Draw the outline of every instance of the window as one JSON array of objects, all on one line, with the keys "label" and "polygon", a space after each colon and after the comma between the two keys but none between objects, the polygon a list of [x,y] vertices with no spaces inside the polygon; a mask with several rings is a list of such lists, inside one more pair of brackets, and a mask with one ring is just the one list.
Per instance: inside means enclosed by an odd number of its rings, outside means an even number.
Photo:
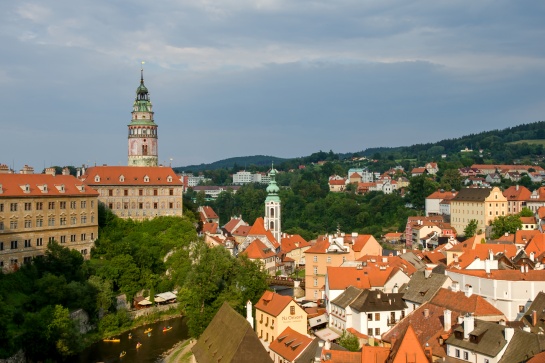
[{"label": "window", "polygon": [[456,358],[460,358],[460,351],[459,349],[455,349],[455,356]]},{"label": "window", "polygon": [[295,306],[290,306],[290,315],[295,315]]},{"label": "window", "polygon": [[83,224],[87,223],[87,217],[84,215],[82,215],[81,218],[81,223]]},{"label": "window", "polygon": [[484,363],[490,363],[489,359],[488,358],[484,358]]},{"label": "window", "polygon": [[144,189],[139,189],[138,193],[140,193],[137,195],[142,196],[144,195],[143,190]]},{"label": "window", "polygon": [[59,205],[60,209],[66,209],[66,203],[65,201],[61,201],[60,203],[59,201]]},{"label": "window", "polygon": [[32,224],[32,221],[30,220],[25,220],[24,222],[25,228],[31,228]]},{"label": "window", "polygon": [[173,209],[174,207],[174,203],[170,202],[169,205],[169,209]]},{"label": "window", "polygon": [[316,289],[314,292],[314,298],[317,298],[318,296],[318,292]]},{"label": "window", "polygon": [[158,203],[156,202],[153,203],[153,208],[156,209],[158,209]]},{"label": "window", "polygon": [[172,196],[174,195],[174,189],[169,189],[169,195]]},{"label": "window", "polygon": [[0,221],[0,230],[4,230],[4,222],[2,221]]},{"label": "window", "polygon": [[86,208],[86,201],[81,201],[81,208]]},{"label": "window", "polygon": [[17,203],[10,203],[10,211],[15,212],[13,211],[17,211]]},{"label": "window", "polygon": [[61,226],[66,225],[67,221],[66,217],[61,217],[60,220],[60,224]]},{"label": "window", "polygon": [[75,225],[77,222],[77,217],[73,216],[71,218],[71,225]]},{"label": "window", "polygon": [[108,206],[109,209],[113,209],[113,203],[109,203]]},{"label": "window", "polygon": [[0,251],[3,251],[4,249],[4,243],[2,242],[0,242]]},{"label": "window", "polygon": [[51,243],[55,241],[54,236],[53,238],[52,236],[48,238],[48,242]]},{"label": "window", "polygon": [[373,329],[372,328],[368,328],[368,336],[373,336]]},{"label": "window", "polygon": [[54,226],[55,224],[55,218],[53,217],[49,217],[48,220],[48,226]]},{"label": "window", "polygon": [[331,263],[331,258],[329,255],[326,260],[327,263]]},{"label": "window", "polygon": [[11,241],[11,247],[12,251],[13,249],[17,249],[18,242],[16,241]]},{"label": "window", "polygon": [[315,278],[314,281],[314,285],[313,286],[317,287],[318,285],[318,279]]},{"label": "window", "polygon": [[0,212],[3,212],[4,210],[4,204],[2,203],[0,203]]},{"label": "window", "polygon": [[158,195],[158,190],[157,189],[153,189],[153,195],[156,196]]},{"label": "window", "polygon": [[129,194],[129,193],[128,189],[124,189],[124,196],[128,196]]},{"label": "window", "polygon": [[36,246],[42,246],[43,244],[43,239],[41,238],[37,238],[36,241]]},{"label": "window", "polygon": [[380,321],[380,313],[375,313],[375,319],[376,321]]},{"label": "window", "polygon": [[519,305],[518,308],[519,312],[524,312],[524,305]]},{"label": "window", "polygon": [[139,204],[139,209],[143,209],[143,204],[141,201]]},{"label": "window", "polygon": [[66,236],[61,236],[60,239],[60,243],[66,243]]},{"label": "window", "polygon": [[36,205],[36,210],[43,210],[43,202],[37,202]]},{"label": "window", "polygon": [[70,237],[70,242],[76,242],[76,235],[74,234],[73,233]]},{"label": "window", "polygon": [[375,328],[375,334],[376,336],[380,336],[380,328]]},{"label": "window", "polygon": [[24,239],[24,247],[27,248],[31,247],[31,241],[30,239],[26,239],[25,241]]},{"label": "window", "polygon": [[30,211],[31,209],[31,205],[33,204],[29,202],[25,202],[24,205],[24,210],[26,211]]},{"label": "window", "polygon": [[10,221],[10,229],[17,229],[17,221]]},{"label": "window", "polygon": [[70,204],[70,208],[72,209],[76,209],[76,201],[71,201]]},{"label": "window", "polygon": [[108,191],[108,196],[113,196],[113,191],[114,190],[110,189]]},{"label": "window", "polygon": [[124,202],[123,207],[123,209],[129,209],[129,203],[128,202]]},{"label": "window", "polygon": [[86,234],[84,233],[82,234],[81,235],[81,241],[85,241],[86,237]]},{"label": "window", "polygon": [[[373,320],[373,316],[372,313],[368,313],[367,316],[368,321],[372,321]],[[372,335],[371,333],[370,335]]]},{"label": "window", "polygon": [[313,256],[313,262],[317,262],[318,258],[317,260],[317,256]]},{"label": "window", "polygon": [[313,269],[314,275],[317,275],[318,273],[318,267],[314,267]]},{"label": "window", "polygon": [[31,262],[32,257],[28,256],[23,258],[23,263],[26,264],[32,263]]},{"label": "window", "polygon": [[50,210],[55,209],[55,202],[49,202],[48,205],[48,209]]},{"label": "window", "polygon": [[469,356],[467,351],[464,351],[464,360],[468,360]]}]

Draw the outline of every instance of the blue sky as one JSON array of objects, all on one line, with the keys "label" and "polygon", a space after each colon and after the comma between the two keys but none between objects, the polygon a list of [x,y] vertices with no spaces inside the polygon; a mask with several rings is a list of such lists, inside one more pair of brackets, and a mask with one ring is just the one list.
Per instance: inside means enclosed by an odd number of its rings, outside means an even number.
[{"label": "blue sky", "polygon": [[317,151],[352,152],[370,147],[407,145],[462,136],[467,134],[545,120],[545,1],[496,1],[318,0],[185,0],[133,1],[83,0],[29,1],[6,1],[0,14],[0,68],[1,126],[0,161],[18,169],[27,163],[40,171],[44,166],[94,164],[127,165],[127,126],[143,60],[145,81],[150,93],[159,130],[159,161],[177,166],[212,162],[229,157],[261,154],[282,157],[305,156]]}]

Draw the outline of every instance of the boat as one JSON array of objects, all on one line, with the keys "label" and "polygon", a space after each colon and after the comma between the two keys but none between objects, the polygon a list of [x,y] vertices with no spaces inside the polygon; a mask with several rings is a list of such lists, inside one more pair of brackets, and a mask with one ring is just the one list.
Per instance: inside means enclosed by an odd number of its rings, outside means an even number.
[{"label": "boat", "polygon": [[136,349],[140,348],[142,345],[139,341],[136,345]]},{"label": "boat", "polygon": [[119,343],[120,341],[120,339],[118,338],[106,338],[108,339],[103,339],[104,342],[106,342]]},{"label": "boat", "polygon": [[146,334],[152,331],[152,328],[149,328],[145,330],[144,333]]},{"label": "boat", "polygon": [[172,329],[172,327],[170,326],[166,327],[163,327],[163,332],[166,332]]},{"label": "boat", "polygon": [[122,351],[120,354],[120,358],[124,357],[126,355],[126,351]]}]

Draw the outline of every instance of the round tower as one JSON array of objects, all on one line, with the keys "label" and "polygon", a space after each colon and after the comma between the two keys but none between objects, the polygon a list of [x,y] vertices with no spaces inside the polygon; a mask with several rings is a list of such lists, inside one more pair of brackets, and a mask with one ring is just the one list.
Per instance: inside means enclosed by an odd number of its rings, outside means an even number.
[{"label": "round tower", "polygon": [[271,179],[267,188],[267,196],[265,202],[265,216],[264,220],[265,228],[271,232],[279,244],[281,241],[281,203],[280,198],[278,194],[279,188],[275,180],[276,172],[273,166],[269,174]]},{"label": "round tower", "polygon": [[148,90],[144,84],[143,73],[142,67],[140,84],[136,91],[136,97],[133,105],[132,118],[131,122],[128,126],[128,166],[158,166],[158,140],[157,125],[154,121],[153,116],[152,106],[149,95]]}]

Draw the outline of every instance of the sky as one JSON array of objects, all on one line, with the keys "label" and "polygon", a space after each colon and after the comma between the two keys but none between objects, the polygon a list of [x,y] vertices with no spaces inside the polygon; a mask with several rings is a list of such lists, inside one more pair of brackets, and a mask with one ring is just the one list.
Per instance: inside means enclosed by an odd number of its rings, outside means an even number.
[{"label": "sky", "polygon": [[373,147],[410,145],[464,136],[468,134],[545,120],[545,2],[541,0],[510,1],[500,0],[382,0],[378,1],[360,0],[93,0],[22,0],[4,2],[0,16],[0,161],[19,171],[26,163],[39,171],[50,165],[127,165],[127,129],[142,65],[159,129],[159,162],[175,166],[208,163],[231,157],[255,155],[269,155],[286,158],[306,156],[318,151],[354,152]]}]

